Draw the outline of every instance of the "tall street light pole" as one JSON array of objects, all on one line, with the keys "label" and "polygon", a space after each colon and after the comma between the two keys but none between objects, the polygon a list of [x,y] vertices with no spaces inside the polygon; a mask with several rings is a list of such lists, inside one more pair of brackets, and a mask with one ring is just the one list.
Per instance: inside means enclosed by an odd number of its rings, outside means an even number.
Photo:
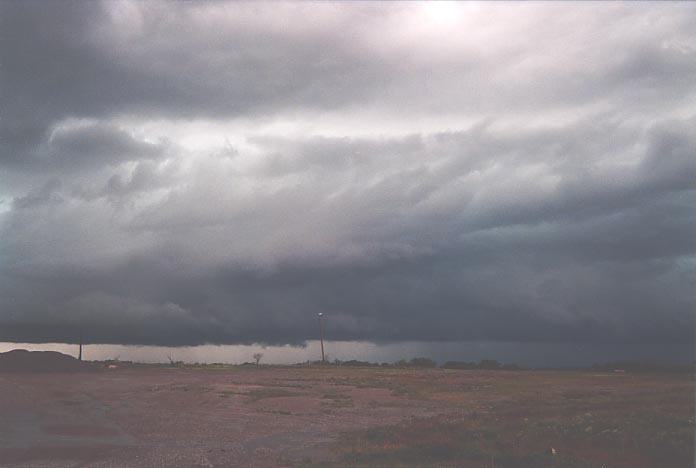
[{"label": "tall street light pole", "polygon": [[322,363],[325,363],[324,342],[323,344],[324,336],[323,316],[322,312],[318,313],[318,317],[320,332],[321,353],[322,359]]},{"label": "tall street light pole", "polygon": [[78,360],[81,361],[82,361],[82,357],[83,339],[83,333],[82,329],[80,329],[79,338],[79,349]]}]

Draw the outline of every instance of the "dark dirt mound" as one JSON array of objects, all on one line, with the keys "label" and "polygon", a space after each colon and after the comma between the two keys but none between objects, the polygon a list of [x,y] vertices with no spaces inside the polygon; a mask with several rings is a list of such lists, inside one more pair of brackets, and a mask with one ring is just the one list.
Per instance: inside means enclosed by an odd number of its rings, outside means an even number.
[{"label": "dark dirt mound", "polygon": [[4,372],[21,373],[44,372],[90,372],[98,369],[95,365],[81,361],[68,355],[57,352],[49,351],[30,351],[22,349],[17,349],[4,353],[0,353],[0,373]]}]

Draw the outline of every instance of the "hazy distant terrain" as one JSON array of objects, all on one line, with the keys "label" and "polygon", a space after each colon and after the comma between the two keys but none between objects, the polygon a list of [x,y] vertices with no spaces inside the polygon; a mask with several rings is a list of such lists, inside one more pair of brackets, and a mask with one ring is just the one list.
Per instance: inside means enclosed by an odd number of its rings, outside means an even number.
[{"label": "hazy distant terrain", "polygon": [[524,467],[693,467],[694,385],[690,374],[639,374],[604,372],[536,372],[392,368],[207,366],[199,367],[120,367],[87,374],[0,374],[0,465],[13,467],[116,466],[405,466]]}]

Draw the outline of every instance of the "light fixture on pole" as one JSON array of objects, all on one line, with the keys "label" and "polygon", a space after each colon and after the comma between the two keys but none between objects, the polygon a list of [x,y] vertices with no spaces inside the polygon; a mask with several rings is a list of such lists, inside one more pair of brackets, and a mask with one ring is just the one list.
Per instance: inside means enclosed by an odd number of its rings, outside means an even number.
[{"label": "light fixture on pole", "polygon": [[324,336],[323,317],[323,313],[319,312],[321,313],[318,313],[319,326],[320,330],[320,337],[321,351],[322,363],[325,363],[324,342],[323,344]]}]

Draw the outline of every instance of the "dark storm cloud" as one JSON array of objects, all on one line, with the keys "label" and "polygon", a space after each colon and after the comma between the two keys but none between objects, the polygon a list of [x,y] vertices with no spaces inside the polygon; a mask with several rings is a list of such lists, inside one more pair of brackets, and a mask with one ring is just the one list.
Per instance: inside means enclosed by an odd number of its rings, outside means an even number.
[{"label": "dark storm cloud", "polygon": [[[274,23],[267,14],[252,5],[223,5],[216,16],[213,4],[180,4],[176,7],[154,2],[148,5],[130,5],[125,3],[31,2],[3,2],[0,9],[3,32],[0,53],[3,106],[0,124],[0,141],[4,142],[0,162],[28,163],[26,155],[50,137],[50,127],[69,117],[100,117],[123,113],[149,116],[202,117],[237,116],[290,108],[331,108],[351,102],[362,94],[375,92],[372,86],[389,79],[395,73],[375,62],[378,58],[350,48],[350,41],[315,23],[314,34]],[[284,5],[288,21],[300,18],[300,6]],[[368,12],[361,15],[349,14],[340,23],[369,18]],[[290,30],[284,38],[282,30]]]},{"label": "dark storm cloud", "polygon": [[93,165],[99,166],[107,164],[112,164],[116,165],[124,160],[128,160],[134,157],[138,159],[150,159],[163,156],[166,142],[158,142],[154,143],[139,140],[122,129],[101,124],[76,127],[78,128],[61,128],[54,130],[49,140],[47,160],[47,165],[55,165],[62,168],[72,168]]},{"label": "dark storm cloud", "polygon": [[483,340],[545,342],[693,343],[696,276],[696,65],[696,11],[692,5],[489,5],[454,5],[462,11],[427,16],[442,4],[314,4],[1,2],[0,87],[0,341],[73,341],[82,329],[90,342],[179,345],[209,343],[300,343],[314,336],[316,312],[327,313],[327,331],[332,339],[387,341]]},{"label": "dark storm cloud", "polygon": [[[586,6],[564,10],[567,19],[551,23],[507,46],[492,43],[487,54],[470,41],[455,42],[449,55],[437,36],[422,30],[424,18],[404,16],[413,8],[398,4],[386,9],[368,5],[277,5],[276,15],[268,15],[263,7],[248,4],[182,3],[175,6],[157,2],[141,5],[118,2],[4,2],[0,8],[3,33],[0,53],[3,108],[0,122],[1,162],[28,163],[27,153],[50,137],[50,127],[69,117],[101,117],[121,114],[177,118],[258,116],[290,111],[353,108],[376,105],[398,112],[496,113],[519,109],[535,110],[593,103],[610,98],[628,108],[661,108],[694,93],[689,84],[696,80],[696,54],[693,47],[678,40],[694,28],[690,7],[675,8],[674,15],[662,17],[658,12],[616,7],[593,14]],[[562,23],[583,15],[590,17],[595,34],[608,41],[600,47],[581,47],[584,30],[569,33]],[[560,5],[528,13],[535,25],[560,12]],[[653,22],[653,34],[645,36],[629,22]],[[506,15],[516,15],[517,7],[498,12],[502,29]],[[564,34],[565,40],[543,41],[543,34]],[[620,54],[608,54],[603,50],[620,49]],[[534,47],[539,49],[535,56],[528,53]]]}]

